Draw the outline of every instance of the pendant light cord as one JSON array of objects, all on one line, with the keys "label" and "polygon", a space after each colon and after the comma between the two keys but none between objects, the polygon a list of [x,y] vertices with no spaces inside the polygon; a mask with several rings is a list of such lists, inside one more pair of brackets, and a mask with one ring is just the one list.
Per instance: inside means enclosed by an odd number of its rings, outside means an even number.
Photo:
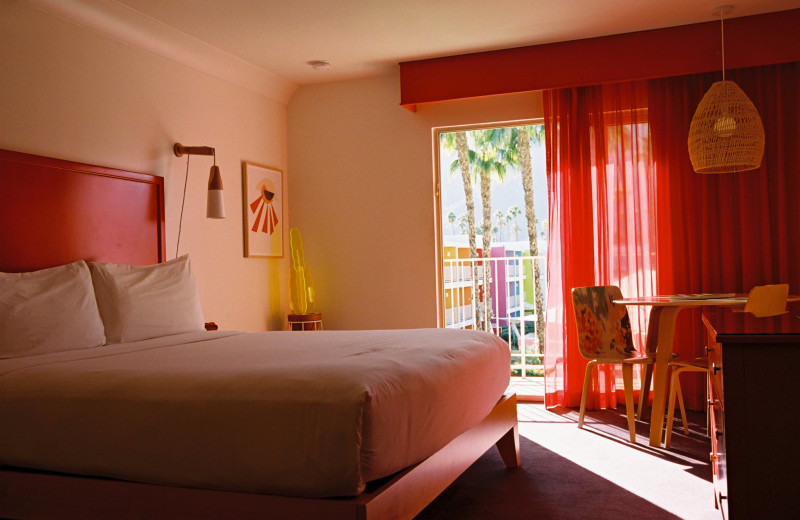
[{"label": "pendant light cord", "polygon": [[721,34],[721,47],[722,69],[722,80],[725,81],[725,56],[724,33],[724,10],[720,9]]},{"label": "pendant light cord", "polygon": [[175,257],[178,258],[179,247],[181,234],[183,211],[184,213],[185,199],[188,180],[189,162],[190,154],[187,154],[187,160],[185,178],[183,193],[182,203],[180,215],[176,247],[176,252]]}]

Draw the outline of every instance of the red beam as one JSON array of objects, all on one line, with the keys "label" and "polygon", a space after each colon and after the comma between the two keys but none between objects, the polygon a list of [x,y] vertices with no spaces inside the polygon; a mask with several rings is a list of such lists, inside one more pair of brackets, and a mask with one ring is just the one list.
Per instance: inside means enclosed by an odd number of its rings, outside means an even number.
[{"label": "red beam", "polygon": [[[501,94],[706,72],[721,69],[719,21],[581,40],[461,55],[400,63],[401,83],[401,105],[413,110],[416,104]],[[725,50],[726,68],[731,69],[800,60],[800,38],[797,31],[800,26],[800,9],[725,20]]]}]

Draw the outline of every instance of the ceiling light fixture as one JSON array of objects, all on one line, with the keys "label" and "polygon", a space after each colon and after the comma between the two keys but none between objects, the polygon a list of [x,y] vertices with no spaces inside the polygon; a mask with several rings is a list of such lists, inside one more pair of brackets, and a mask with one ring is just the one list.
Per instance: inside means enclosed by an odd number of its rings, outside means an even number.
[{"label": "ceiling light fixture", "polygon": [[705,94],[697,108],[690,125],[688,140],[688,145],[691,162],[695,172],[706,174],[739,172],[760,168],[764,150],[764,131],[762,121],[753,103],[734,81],[725,81],[724,43],[723,17],[732,12],[734,5],[723,5],[713,9],[714,16],[720,16],[722,48],[722,81],[715,82]]},{"label": "ceiling light fixture", "polygon": [[330,62],[322,60],[314,60],[307,63],[315,70],[320,71],[330,70],[332,67]]}]

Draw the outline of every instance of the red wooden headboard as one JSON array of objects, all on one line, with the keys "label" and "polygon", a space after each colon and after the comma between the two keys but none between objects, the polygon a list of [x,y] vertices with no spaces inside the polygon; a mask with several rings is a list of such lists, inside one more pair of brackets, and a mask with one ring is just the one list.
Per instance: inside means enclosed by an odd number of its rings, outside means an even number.
[{"label": "red wooden headboard", "polygon": [[164,192],[163,177],[83,164],[9,151],[0,150],[0,272],[17,272],[34,270],[68,263],[80,259],[141,265],[157,263],[165,260],[164,209]]}]

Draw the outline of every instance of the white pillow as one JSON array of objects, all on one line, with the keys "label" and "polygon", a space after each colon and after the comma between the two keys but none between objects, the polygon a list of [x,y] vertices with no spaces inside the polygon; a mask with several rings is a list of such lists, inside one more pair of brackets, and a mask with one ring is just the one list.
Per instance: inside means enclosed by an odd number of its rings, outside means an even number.
[{"label": "white pillow", "polygon": [[108,343],[128,342],[181,333],[204,330],[204,322],[195,281],[191,272],[188,254],[164,263],[147,266],[138,266],[89,262],[90,269],[100,314],[105,327],[105,333]]},{"label": "white pillow", "polygon": [[99,315],[89,271],[85,262],[81,260],[66,265],[27,273],[0,273],[0,358],[8,358],[101,346],[105,341],[103,324]]}]

